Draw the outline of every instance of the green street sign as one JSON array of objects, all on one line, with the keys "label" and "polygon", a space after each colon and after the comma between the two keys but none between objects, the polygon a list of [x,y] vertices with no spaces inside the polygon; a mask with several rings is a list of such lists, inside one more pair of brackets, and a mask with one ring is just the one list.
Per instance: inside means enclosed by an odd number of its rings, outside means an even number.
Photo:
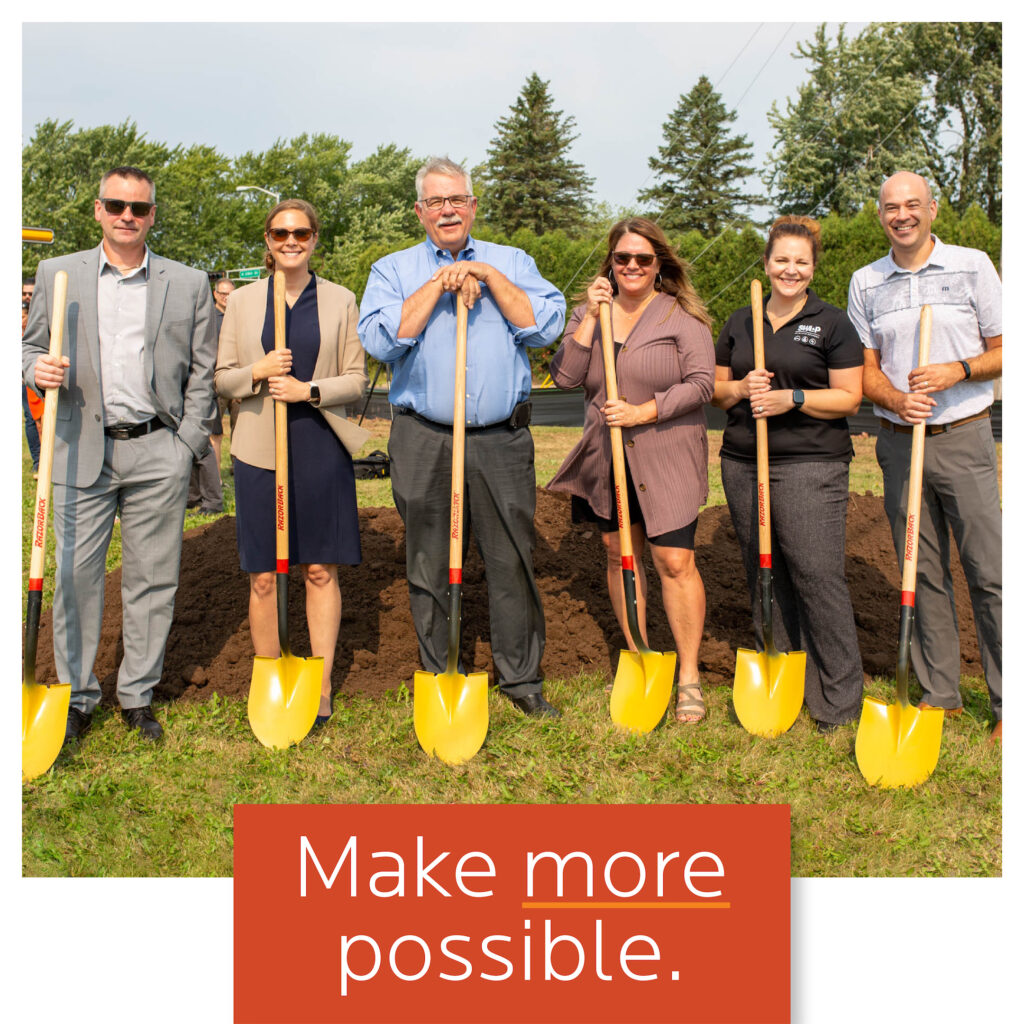
[{"label": "green street sign", "polygon": [[258,279],[260,276],[262,268],[258,267],[254,267],[252,268],[246,268],[238,271],[238,279],[243,280]]}]

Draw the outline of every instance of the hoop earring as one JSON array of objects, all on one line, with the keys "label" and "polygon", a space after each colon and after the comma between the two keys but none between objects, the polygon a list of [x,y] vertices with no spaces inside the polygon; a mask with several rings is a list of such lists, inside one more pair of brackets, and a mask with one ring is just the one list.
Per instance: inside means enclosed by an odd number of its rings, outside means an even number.
[{"label": "hoop earring", "polygon": [[612,284],[614,288],[615,283],[614,274],[613,270],[610,267],[607,273],[608,279]]},{"label": "hoop earring", "polygon": [[663,279],[660,270],[656,275],[654,283],[654,288],[660,290],[663,283]]}]

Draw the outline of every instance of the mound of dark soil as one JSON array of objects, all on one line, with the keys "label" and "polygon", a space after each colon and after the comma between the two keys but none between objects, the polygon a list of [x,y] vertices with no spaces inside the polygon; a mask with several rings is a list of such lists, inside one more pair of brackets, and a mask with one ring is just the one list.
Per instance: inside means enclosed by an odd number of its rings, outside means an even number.
[{"label": "mound of dark soil", "polygon": [[[236,697],[247,693],[253,665],[247,618],[248,580],[239,568],[233,518],[225,517],[189,532],[184,539],[180,583],[162,679],[156,691],[157,700],[204,699],[213,692]],[[420,667],[404,572],[404,529],[395,509],[373,508],[360,510],[364,562],[360,567],[340,567],[344,615],[332,678],[340,693],[378,694],[406,680]],[[568,497],[538,489],[535,570],[546,612],[547,644],[542,668],[548,678],[568,678],[583,668],[612,672],[622,642],[606,591],[604,549],[595,529],[571,524]],[[866,674],[895,674],[900,578],[881,498],[851,495],[847,527],[847,570]],[[726,507],[704,510],[698,522],[696,556],[707,594],[707,614],[699,668],[711,683],[728,684],[733,678],[736,648],[752,644],[750,610],[740,556]],[[463,644],[466,671],[492,671],[483,565],[473,546],[465,565]],[[95,667],[106,702],[115,703],[116,670],[121,657],[120,570],[107,576],[103,633]],[[954,580],[961,635],[962,675],[981,675],[969,596],[960,566],[954,555]],[[653,570],[648,566],[650,643],[654,650],[673,649]],[[294,651],[309,652],[301,577],[293,568],[289,628]],[[39,631],[38,680],[53,681],[52,634],[48,612]]]}]

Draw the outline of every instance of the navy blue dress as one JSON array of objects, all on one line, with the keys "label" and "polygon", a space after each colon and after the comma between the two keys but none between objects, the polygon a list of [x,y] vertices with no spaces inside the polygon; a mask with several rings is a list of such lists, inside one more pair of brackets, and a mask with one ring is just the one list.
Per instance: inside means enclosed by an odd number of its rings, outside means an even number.
[{"label": "navy blue dress", "polygon": [[[361,554],[353,467],[351,457],[318,410],[307,402],[287,403],[289,472],[289,564],[360,564]],[[274,572],[276,567],[276,540],[274,516],[275,473],[234,459],[234,477],[236,492],[236,532],[242,570],[248,572]],[[294,304],[286,310],[286,339],[293,356],[292,375],[301,381],[312,380],[321,342],[320,336],[315,275]],[[267,311],[261,341],[268,354],[274,346],[273,274],[268,285]]]}]

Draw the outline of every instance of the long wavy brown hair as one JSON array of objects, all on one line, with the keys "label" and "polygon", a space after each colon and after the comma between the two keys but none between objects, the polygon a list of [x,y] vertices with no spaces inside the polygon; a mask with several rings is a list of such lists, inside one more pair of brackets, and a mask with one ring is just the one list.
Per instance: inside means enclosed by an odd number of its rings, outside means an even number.
[{"label": "long wavy brown hair", "polygon": [[[677,254],[669,242],[663,230],[653,221],[643,217],[630,217],[619,221],[611,228],[608,238],[607,251],[597,275],[607,277],[612,265],[612,254],[623,235],[630,233],[642,236],[650,243],[660,262],[660,283],[656,279],[655,290],[672,295],[682,310],[711,328],[711,317],[690,280],[690,265]],[[585,288],[572,298],[575,303],[586,302],[587,292]],[[613,292],[618,292],[613,274],[611,281]]]}]

